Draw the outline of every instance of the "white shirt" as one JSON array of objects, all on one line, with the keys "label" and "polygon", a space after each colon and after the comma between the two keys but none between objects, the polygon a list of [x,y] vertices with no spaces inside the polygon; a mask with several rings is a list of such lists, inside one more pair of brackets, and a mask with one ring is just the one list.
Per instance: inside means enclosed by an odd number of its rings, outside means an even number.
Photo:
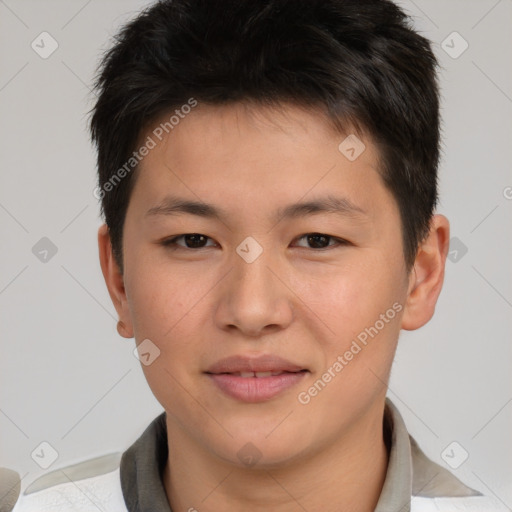
[{"label": "white shirt", "polygon": [[[18,501],[12,512],[172,512],[170,507],[162,480],[162,475],[168,455],[165,412],[151,422],[140,437],[125,452],[108,455],[54,471],[39,478],[28,487]],[[384,419],[384,432],[389,444],[389,461],[384,485],[375,512],[501,512],[510,511],[503,504],[466,486],[446,469],[428,459],[408,433],[402,418],[394,405],[387,398]],[[196,510],[201,509],[199,502]]]}]

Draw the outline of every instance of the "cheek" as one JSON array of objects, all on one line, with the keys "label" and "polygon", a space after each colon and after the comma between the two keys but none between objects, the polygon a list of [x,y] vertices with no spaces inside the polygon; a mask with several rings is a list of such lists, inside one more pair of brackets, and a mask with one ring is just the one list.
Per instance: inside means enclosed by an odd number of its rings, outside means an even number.
[{"label": "cheek", "polygon": [[180,385],[192,390],[192,381],[195,377],[198,366],[198,354],[204,353],[204,348],[201,344],[205,337],[203,332],[211,332],[212,326],[207,324],[208,316],[208,292],[212,290],[218,277],[211,275],[198,276],[197,271],[192,268],[173,269],[164,261],[142,257],[137,261],[134,257],[130,278],[126,286],[135,338],[139,344],[147,338],[158,347],[159,355],[155,362],[142,368],[150,386],[162,404],[168,399],[173,403],[180,400]]},{"label": "cheek", "polygon": [[154,395],[165,409],[170,403],[178,410],[189,407],[188,394],[183,390],[193,389],[198,354],[202,353],[197,334],[198,325],[203,325],[199,318],[200,310],[198,301],[209,288],[208,283],[190,288],[186,285],[188,277],[182,273],[171,272],[149,261],[138,263],[137,272],[132,272],[131,277],[126,286],[135,337],[138,344],[144,343],[147,338],[155,345],[150,347],[159,355],[148,365],[141,365],[147,381]]},{"label": "cheek", "polygon": [[[310,398],[311,410],[318,411],[311,415],[321,417],[325,432],[334,432],[348,416],[361,414],[383,392],[392,363],[400,328],[400,320],[402,308],[400,290],[396,283],[400,276],[397,270],[377,260],[365,265],[355,266],[346,272],[334,272],[331,279],[325,278],[308,287],[307,293],[316,298],[312,309],[329,328],[328,336],[319,336],[323,343],[324,367],[311,379],[310,387],[302,390],[306,399]],[[322,411],[330,411],[327,418]]]},{"label": "cheek", "polygon": [[306,307],[310,309],[317,317],[316,321],[326,326],[327,339],[336,348],[344,345],[366,328],[372,325],[396,302],[401,302],[401,285],[397,287],[398,272],[387,264],[383,264],[378,258],[355,264],[347,265],[343,268],[337,267],[333,268],[328,272],[309,280],[303,276],[301,285],[297,284],[298,292]]},{"label": "cheek", "polygon": [[160,256],[160,250],[143,251],[127,243],[126,258],[126,278],[125,286],[136,339],[140,340],[148,338],[162,341],[173,333],[173,326],[191,309],[195,293],[186,283],[198,283],[181,270],[172,270]]}]

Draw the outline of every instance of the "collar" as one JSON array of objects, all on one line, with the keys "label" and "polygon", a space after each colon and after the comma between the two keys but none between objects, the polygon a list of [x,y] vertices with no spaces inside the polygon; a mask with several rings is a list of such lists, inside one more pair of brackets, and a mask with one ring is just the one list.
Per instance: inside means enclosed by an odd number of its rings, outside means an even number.
[{"label": "collar", "polygon": [[411,496],[427,498],[480,496],[480,493],[466,486],[446,469],[429,459],[419,447],[413,437],[409,435],[403,419],[398,410],[388,397],[386,401],[384,416],[384,433],[388,432],[389,454],[388,466],[385,480],[375,512],[411,512]]},{"label": "collar", "polygon": [[[387,397],[384,412],[384,433],[389,453],[388,467],[384,484],[375,512],[411,512],[411,496],[431,498],[442,497],[458,497],[477,496],[481,494],[466,486],[447,470],[430,460],[421,450],[414,439],[409,435],[404,422],[398,410]],[[172,512],[167,497],[163,483],[162,477],[168,455],[168,449],[166,425],[166,413],[164,412],[153,420],[140,437],[123,453],[120,464],[120,474],[122,491],[129,512]]]}]

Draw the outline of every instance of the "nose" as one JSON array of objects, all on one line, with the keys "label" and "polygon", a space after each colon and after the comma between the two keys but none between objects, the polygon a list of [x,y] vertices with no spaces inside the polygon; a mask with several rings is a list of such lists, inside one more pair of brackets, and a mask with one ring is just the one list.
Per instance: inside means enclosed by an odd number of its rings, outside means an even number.
[{"label": "nose", "polygon": [[273,258],[269,251],[264,251],[256,260],[249,263],[237,255],[233,259],[233,267],[221,284],[220,296],[215,319],[219,328],[232,331],[236,330],[248,337],[259,337],[265,334],[286,328],[292,322],[293,314],[292,298],[293,293],[286,285],[286,280],[279,270],[279,266]]}]

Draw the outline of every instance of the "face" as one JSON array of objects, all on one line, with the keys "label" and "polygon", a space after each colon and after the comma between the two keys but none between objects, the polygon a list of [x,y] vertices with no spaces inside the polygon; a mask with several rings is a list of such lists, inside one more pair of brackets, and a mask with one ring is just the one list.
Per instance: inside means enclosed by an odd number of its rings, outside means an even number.
[{"label": "face", "polygon": [[398,206],[378,174],[378,154],[370,139],[360,138],[366,149],[354,160],[355,153],[363,147],[348,143],[339,147],[348,134],[334,133],[320,114],[287,105],[281,111],[236,105],[218,107],[199,105],[159,141],[149,130],[141,140],[151,136],[157,143],[141,163],[124,224],[124,282],[116,304],[128,336],[133,335],[151,363],[142,366],[151,389],[168,414],[168,428],[185,432],[191,441],[221,459],[241,466],[246,451],[270,466],[294,461],[329,446],[352,432],[381,407],[408,296],[415,284],[405,269]]}]

